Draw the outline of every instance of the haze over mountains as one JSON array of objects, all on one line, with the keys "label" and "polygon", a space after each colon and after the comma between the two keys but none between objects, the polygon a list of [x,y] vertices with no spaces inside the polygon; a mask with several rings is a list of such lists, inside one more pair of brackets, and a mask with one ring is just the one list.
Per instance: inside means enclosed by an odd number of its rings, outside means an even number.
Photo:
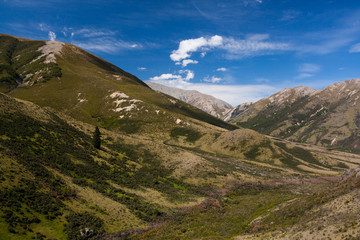
[{"label": "haze over mountains", "polygon": [[[226,122],[171,96],[153,90],[135,76],[92,54],[70,44],[52,41],[36,41],[0,34],[0,184],[0,238],[7,239],[195,239],[253,239],[257,236],[282,239],[286,230],[290,239],[306,235],[310,240],[319,234],[341,239],[344,229],[358,237],[360,227],[355,209],[359,202],[356,196],[360,183],[357,177],[359,169],[349,170],[341,179],[337,177],[350,168],[355,168],[360,164],[359,155],[276,139],[237,125],[245,125],[268,134],[283,133],[289,138],[306,135],[296,133],[307,133],[305,140],[323,143],[322,136],[329,137],[355,129],[351,121],[357,110],[358,80],[343,82],[318,92],[306,87],[284,90],[268,98],[230,110],[231,123]],[[202,102],[212,114],[221,114],[230,106],[209,96],[201,96]],[[351,139],[342,134],[337,146],[357,148],[357,134]],[[102,146],[97,150],[92,143],[92,135],[96,125],[100,128]],[[340,123],[319,138],[318,129],[333,125],[332,118]],[[188,101],[199,94],[171,90]],[[350,121],[341,121],[341,113],[348,114]],[[330,210],[338,218],[326,218]],[[204,99],[211,99],[211,104],[207,106]],[[291,125],[300,128],[289,132]],[[346,138],[350,145],[343,145]],[[305,225],[311,219],[312,226]],[[339,206],[335,210],[329,206]]]},{"label": "haze over mountains", "polygon": [[174,97],[185,102],[202,110],[216,117],[220,118],[233,107],[229,104],[224,101],[209,95],[203,94],[197,91],[193,90],[184,90],[176,88],[169,87],[149,81],[145,83],[153,89],[164,93]]}]

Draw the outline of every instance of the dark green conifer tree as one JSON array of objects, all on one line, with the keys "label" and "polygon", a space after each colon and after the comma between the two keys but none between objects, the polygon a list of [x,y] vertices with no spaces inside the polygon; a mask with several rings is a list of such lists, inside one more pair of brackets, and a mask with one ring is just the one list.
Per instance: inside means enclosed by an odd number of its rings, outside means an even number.
[{"label": "dark green conifer tree", "polygon": [[101,143],[101,135],[98,127],[96,126],[95,130],[93,134],[93,145],[96,149],[100,149]]}]

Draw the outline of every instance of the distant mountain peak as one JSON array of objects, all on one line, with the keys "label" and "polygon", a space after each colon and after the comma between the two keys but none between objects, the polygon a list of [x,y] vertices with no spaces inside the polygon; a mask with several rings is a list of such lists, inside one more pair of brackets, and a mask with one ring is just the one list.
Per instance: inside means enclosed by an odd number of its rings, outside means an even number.
[{"label": "distant mountain peak", "polygon": [[201,93],[195,90],[186,90],[170,87],[155,83],[151,82],[146,83],[154,90],[162,92],[180,100],[185,102],[206,112],[216,117],[220,118],[228,111],[232,109],[232,106],[224,101],[209,95]]}]

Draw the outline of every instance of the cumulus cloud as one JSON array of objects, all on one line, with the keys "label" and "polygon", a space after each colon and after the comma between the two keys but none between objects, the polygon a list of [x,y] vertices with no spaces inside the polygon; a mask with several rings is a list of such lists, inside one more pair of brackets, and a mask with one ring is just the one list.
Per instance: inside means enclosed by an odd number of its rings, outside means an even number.
[{"label": "cumulus cloud", "polygon": [[49,30],[48,36],[50,41],[55,41],[56,39],[56,34],[54,32],[50,31]]},{"label": "cumulus cloud", "polygon": [[223,72],[227,71],[227,68],[223,67],[219,68],[215,71],[219,71]]},{"label": "cumulus cloud", "polygon": [[200,50],[204,50],[205,47],[209,48],[216,47],[222,45],[223,38],[220,36],[216,35],[209,38],[202,37],[194,39],[189,39],[181,41],[177,50],[173,50],[171,55],[170,56],[171,60],[175,62],[178,62],[182,60],[190,57],[192,52],[195,52]]},{"label": "cumulus cloud", "polygon": [[180,70],[178,73],[180,74],[174,74],[168,73],[162,74],[159,76],[157,76],[150,78],[150,81],[162,84],[164,82],[168,82],[173,84],[178,83],[183,83],[188,82],[192,79],[193,79],[195,75],[193,71],[187,70]]},{"label": "cumulus cloud", "polygon": [[211,78],[208,76],[206,76],[203,80],[204,82],[215,83],[220,83],[223,79],[218,77],[212,76]]},{"label": "cumulus cloud", "polygon": [[360,43],[358,43],[354,45],[350,48],[349,52],[352,53],[356,53],[360,52]]}]

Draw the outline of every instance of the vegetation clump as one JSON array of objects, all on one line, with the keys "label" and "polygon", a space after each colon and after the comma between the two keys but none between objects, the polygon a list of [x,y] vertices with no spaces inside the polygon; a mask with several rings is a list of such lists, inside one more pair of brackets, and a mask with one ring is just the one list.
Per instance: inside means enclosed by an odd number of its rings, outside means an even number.
[{"label": "vegetation clump", "polygon": [[96,126],[95,130],[93,134],[93,145],[96,149],[100,149],[101,147],[101,134],[99,128]]}]

